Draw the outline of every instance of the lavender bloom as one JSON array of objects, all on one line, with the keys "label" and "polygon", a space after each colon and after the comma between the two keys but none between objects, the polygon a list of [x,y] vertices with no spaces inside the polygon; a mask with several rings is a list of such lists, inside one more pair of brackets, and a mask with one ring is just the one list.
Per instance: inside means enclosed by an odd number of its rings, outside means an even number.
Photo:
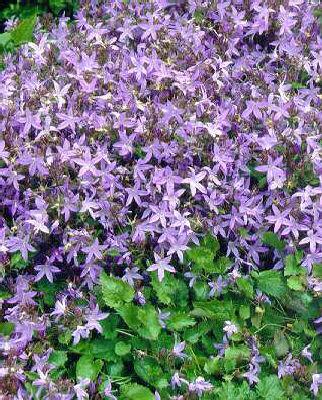
[{"label": "lavender bloom", "polygon": [[86,389],[90,383],[90,379],[86,378],[82,379],[81,379],[78,384],[74,385],[74,391],[77,398],[77,400],[82,400],[90,398],[87,392]]},{"label": "lavender bloom", "polygon": [[307,346],[301,351],[301,355],[307,359],[312,363],[313,363],[312,354],[309,349],[310,349],[310,345]]},{"label": "lavender bloom", "polygon": [[117,397],[114,396],[112,392],[112,386],[110,381],[108,381],[105,385],[104,394],[108,399],[113,400],[117,400]]},{"label": "lavender bloom", "polygon": [[213,389],[213,385],[209,382],[205,381],[206,380],[202,377],[198,377],[197,379],[189,384],[189,392],[195,393],[200,397],[201,397],[203,393],[211,391]]},{"label": "lavender bloom", "polygon": [[181,342],[176,344],[171,352],[171,353],[173,356],[182,360],[187,357],[189,357],[182,351],[185,349],[185,345],[186,345],[185,341]]},{"label": "lavender bloom", "polygon": [[254,337],[250,337],[248,341],[249,341],[249,345],[251,352],[251,357],[249,366],[249,370],[245,373],[243,375],[248,381],[250,385],[254,385],[253,384],[258,382],[259,380],[258,375],[261,370],[260,364],[264,362],[265,358],[259,355],[259,351],[257,347],[256,339]]},{"label": "lavender bloom", "polygon": [[227,286],[227,282],[223,280],[221,275],[220,275],[217,280],[216,282],[211,282],[207,284],[211,287],[211,289],[209,293],[209,297],[211,297],[215,295],[219,295],[221,294],[223,289]]},{"label": "lavender bloom", "polygon": [[313,393],[316,397],[317,396],[319,389],[319,388],[322,384],[322,374],[313,374],[312,377],[312,383],[310,387],[310,389]]},{"label": "lavender bloom", "polygon": [[293,375],[301,366],[301,365],[297,359],[293,358],[292,354],[288,354],[288,355],[285,361],[280,361],[278,367],[278,377],[281,378],[284,376],[289,375]]},{"label": "lavender bloom", "polygon": [[223,357],[227,348],[229,348],[229,341],[227,335],[224,335],[221,343],[215,343],[214,346],[218,351],[218,355],[219,357]]},{"label": "lavender bloom", "polygon": [[226,332],[228,338],[233,335],[233,334],[238,332],[238,330],[237,326],[230,321],[225,321],[225,325],[224,326],[223,331]]},{"label": "lavender bloom", "polygon": [[138,291],[135,296],[135,300],[141,305],[147,304],[146,303],[146,301],[144,296],[142,292],[140,291]]},{"label": "lavender bloom", "polygon": [[170,256],[163,258],[156,253],[154,253],[154,255],[156,263],[151,265],[152,266],[148,267],[147,271],[157,271],[159,281],[163,281],[165,271],[172,272],[172,273],[176,272],[176,269],[172,266],[169,263],[171,259],[171,256]]},{"label": "lavender bloom", "polygon": [[182,383],[189,385],[189,382],[183,378],[181,378],[178,372],[174,372],[176,373],[172,376],[170,384],[172,389],[174,390],[177,387],[181,387]]},{"label": "lavender bloom", "polygon": [[256,289],[256,300],[260,303],[266,303],[271,304],[271,302],[268,296],[262,293],[260,290]]},{"label": "lavender bloom", "polygon": [[134,279],[138,280],[142,280],[144,278],[138,273],[139,269],[139,268],[136,267],[132,268],[133,269],[127,268],[125,269],[125,273],[122,278],[122,280],[127,282],[128,283],[132,286],[134,285]]}]

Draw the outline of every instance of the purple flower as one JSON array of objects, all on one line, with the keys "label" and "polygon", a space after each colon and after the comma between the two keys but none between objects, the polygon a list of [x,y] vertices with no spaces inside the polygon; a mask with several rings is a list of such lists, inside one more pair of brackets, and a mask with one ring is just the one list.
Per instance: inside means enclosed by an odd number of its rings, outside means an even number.
[{"label": "purple flower", "polygon": [[225,324],[223,328],[223,331],[226,332],[227,336],[229,337],[238,332],[238,330],[237,326],[230,321],[225,321]]},{"label": "purple flower", "polygon": [[165,271],[172,272],[170,273],[175,273],[176,269],[172,266],[169,263],[171,259],[171,256],[170,256],[163,258],[156,253],[154,253],[154,255],[156,263],[151,265],[152,266],[148,267],[147,271],[157,271],[159,281],[163,281]]},{"label": "purple flower", "polygon": [[196,175],[194,169],[190,168],[191,175],[187,178],[183,179],[182,183],[184,183],[189,184],[191,192],[191,194],[193,197],[197,194],[196,193],[198,189],[201,193],[206,193],[206,190],[204,186],[202,186],[200,182],[206,177],[207,173],[206,171],[203,171]]},{"label": "purple flower", "polygon": [[189,392],[195,393],[200,397],[201,397],[203,393],[211,391],[213,389],[213,385],[209,382],[205,381],[206,380],[202,377],[198,377],[197,379],[189,384]]},{"label": "purple flower", "polygon": [[313,393],[316,397],[317,396],[319,389],[319,388],[322,384],[322,374],[313,374],[312,377],[312,383],[310,387],[310,389]]},{"label": "purple flower", "polygon": [[225,287],[227,286],[227,282],[225,280],[224,282],[221,275],[220,275],[217,280],[216,282],[212,282],[208,283],[211,289],[209,293],[209,297],[211,297],[215,295],[220,295]]},{"label": "purple flower", "polygon": [[34,269],[39,272],[38,273],[35,278],[35,282],[39,281],[41,279],[45,276],[46,276],[47,280],[52,283],[53,281],[53,274],[56,273],[60,272],[60,269],[56,267],[50,263],[49,257],[46,257],[47,259],[46,263],[43,265],[36,265]]},{"label": "purple flower", "polygon": [[290,352],[287,357],[285,361],[280,361],[278,367],[278,377],[281,378],[284,376],[289,375],[293,375],[301,366],[301,365],[297,359],[293,358],[292,354]]},{"label": "purple flower", "polygon": [[182,360],[188,356],[182,351],[184,350],[186,345],[185,341],[182,342],[178,343],[174,346],[174,347],[171,352],[171,354],[177,358],[181,359]]},{"label": "purple flower", "polygon": [[307,359],[312,363],[313,363],[312,354],[309,349],[310,349],[310,345],[307,346],[301,351],[301,355]]},{"label": "purple flower", "polygon": [[112,390],[112,386],[110,381],[107,381],[105,385],[104,394],[108,399],[113,400],[117,400],[117,398],[113,395]]}]

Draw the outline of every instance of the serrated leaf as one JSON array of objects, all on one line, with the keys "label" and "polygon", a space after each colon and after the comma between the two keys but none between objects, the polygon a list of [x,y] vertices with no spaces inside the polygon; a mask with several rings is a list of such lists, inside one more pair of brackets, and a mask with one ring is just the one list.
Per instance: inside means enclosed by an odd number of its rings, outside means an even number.
[{"label": "serrated leaf", "polygon": [[164,279],[160,282],[156,274],[152,274],[152,286],[160,302],[167,305],[171,305],[176,306],[182,308],[186,306],[188,299],[188,290],[187,286],[184,281],[177,279],[173,275],[169,274],[165,275]]},{"label": "serrated leaf", "polygon": [[262,242],[267,245],[272,247],[280,251],[284,250],[286,244],[285,243],[283,240],[279,239],[278,235],[273,232],[265,232],[262,237]]},{"label": "serrated leaf", "polygon": [[[165,386],[164,385],[164,380],[162,380],[163,373],[162,369],[156,360],[152,357],[146,357],[139,360],[134,361],[134,369],[138,376],[144,381],[157,388],[161,388],[162,388],[162,381],[164,387],[167,386],[167,382],[165,379]],[[160,386],[160,379],[161,381],[161,387]]]},{"label": "serrated leaf", "polygon": [[102,328],[103,329],[102,334],[106,339],[115,339],[118,335],[117,328],[121,321],[121,319],[119,315],[115,314],[110,314],[106,319],[99,321],[100,324]]},{"label": "serrated leaf", "polygon": [[26,262],[23,258],[20,251],[16,251],[18,252],[13,253],[10,260],[10,267],[13,268],[22,269],[26,268],[28,264],[28,259]]},{"label": "serrated leaf", "polygon": [[110,307],[115,308],[121,306],[122,304],[131,302],[133,299],[135,291],[129,284],[117,278],[112,276],[108,276],[105,272],[103,272],[100,279],[102,291],[102,296],[105,303]]},{"label": "serrated leaf", "polygon": [[292,254],[285,257],[285,261],[284,276],[303,275],[307,274],[306,273],[306,269],[299,265],[299,264],[295,255]]},{"label": "serrated leaf", "polygon": [[146,305],[142,307],[139,307],[132,304],[127,304],[118,308],[119,314],[130,328],[138,332],[144,338],[152,340],[156,340],[161,330],[161,326],[159,322],[158,316],[153,306],[149,305]]},{"label": "serrated leaf", "polygon": [[219,274],[223,274],[231,267],[232,263],[230,259],[227,257],[223,256],[216,259],[214,260],[213,265],[214,263],[213,268],[211,272],[213,272]]},{"label": "serrated leaf", "polygon": [[264,376],[256,386],[256,392],[258,396],[259,399],[268,400],[280,400],[284,398],[284,392],[281,386],[281,384],[277,376],[275,375],[272,375],[268,376]]},{"label": "serrated leaf", "polygon": [[147,388],[141,385],[136,384],[133,384],[129,385],[124,385],[122,388],[122,392],[120,398],[120,400],[155,400],[155,398],[152,392]]},{"label": "serrated leaf", "polygon": [[184,331],[183,336],[184,340],[191,343],[197,343],[200,337],[204,335],[212,329],[211,325],[207,322],[201,322],[196,326],[189,328]]},{"label": "serrated leaf", "polygon": [[199,270],[212,271],[213,269],[213,264],[214,256],[213,252],[209,249],[200,246],[198,247],[193,247],[189,249],[186,253],[187,256],[189,260],[193,262],[193,269]]},{"label": "serrated leaf", "polygon": [[237,345],[239,346],[232,347],[228,347],[225,351],[225,359],[229,359],[228,360],[232,359],[238,362],[245,360],[248,360],[250,356],[250,352],[249,348],[245,345]]},{"label": "serrated leaf", "polygon": [[60,367],[64,366],[68,359],[67,354],[68,353],[64,351],[54,350],[50,355],[48,359],[48,363],[53,365],[56,367]]},{"label": "serrated leaf", "polygon": [[305,285],[306,281],[305,277],[301,276],[290,276],[287,280],[287,286],[291,289],[297,291],[304,291],[305,289]]},{"label": "serrated leaf", "polygon": [[85,355],[81,356],[76,365],[76,377],[79,378],[87,378],[93,381],[96,379],[103,365],[103,361],[101,360],[94,360],[93,356],[88,355]]},{"label": "serrated leaf", "polygon": [[0,34],[0,48],[4,49],[12,40],[11,32],[5,32]]},{"label": "serrated leaf", "polygon": [[123,356],[129,353],[130,353],[131,349],[131,344],[123,341],[120,341],[115,344],[115,353],[119,356]]},{"label": "serrated leaf", "polygon": [[188,260],[192,261],[193,265],[193,269],[202,270],[209,272],[214,272],[214,258],[220,248],[218,240],[211,235],[207,234],[203,239],[200,246],[194,246],[187,250],[186,255]]},{"label": "serrated leaf", "polygon": [[235,308],[231,300],[225,300],[211,299],[213,300],[202,301],[198,301],[193,303],[194,308],[190,314],[197,317],[205,318],[216,319],[214,320],[222,321],[234,319],[235,315]]},{"label": "serrated leaf", "polygon": [[33,38],[33,32],[37,18],[37,15],[35,14],[21,21],[11,32],[12,39],[14,43],[16,46],[20,45],[24,43],[31,42]]},{"label": "serrated leaf", "polygon": [[220,358],[218,357],[214,357],[213,359],[207,360],[204,366],[204,370],[207,374],[211,375],[215,375],[219,373],[222,367],[222,362]]},{"label": "serrated leaf", "polygon": [[242,319],[245,320],[250,318],[250,306],[248,305],[241,305],[239,309],[239,314]]},{"label": "serrated leaf", "polygon": [[251,280],[249,279],[242,278],[238,278],[236,281],[238,289],[240,290],[242,294],[251,299],[252,297],[253,299],[254,291],[253,286]]},{"label": "serrated leaf", "polygon": [[287,339],[283,332],[279,331],[277,331],[274,336],[273,345],[274,343],[274,349],[277,357],[280,358],[284,356],[288,353],[289,349],[289,344]]},{"label": "serrated leaf", "polygon": [[312,273],[314,277],[322,280],[322,264],[314,264],[312,269]]},{"label": "serrated leaf", "polygon": [[275,270],[269,270],[265,271],[259,272],[256,278],[258,288],[263,292],[269,295],[277,297],[280,297],[284,295],[286,291],[286,288],[284,283],[282,279],[281,273]]},{"label": "serrated leaf", "polygon": [[10,335],[14,330],[15,326],[14,323],[8,322],[0,322],[0,335],[3,336],[10,336]]},{"label": "serrated leaf", "polygon": [[185,328],[195,325],[196,321],[193,317],[185,313],[181,312],[173,312],[167,320],[166,323],[167,328],[171,330],[179,331]]}]

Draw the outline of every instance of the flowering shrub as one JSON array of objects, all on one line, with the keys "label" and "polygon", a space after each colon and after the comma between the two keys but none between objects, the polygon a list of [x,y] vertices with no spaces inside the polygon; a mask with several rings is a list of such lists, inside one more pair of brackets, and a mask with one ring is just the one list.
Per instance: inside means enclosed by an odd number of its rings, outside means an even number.
[{"label": "flowering shrub", "polygon": [[[66,399],[102,396],[106,398],[143,399],[164,398],[174,395],[181,399],[203,396],[223,398],[285,398],[317,394],[322,380],[314,362],[318,359],[312,320],[320,331],[317,301],[321,285],[322,237],[321,212],[321,41],[315,7],[304,0],[255,2],[227,1],[83,1],[74,24],[64,17],[56,24],[46,18],[36,26],[36,40],[5,56],[6,69],[0,73],[0,180],[1,190],[0,249],[2,316],[0,346],[4,359],[0,369],[0,390],[9,399]],[[222,378],[227,382],[215,389],[215,381]],[[183,276],[190,281],[188,289]]]}]

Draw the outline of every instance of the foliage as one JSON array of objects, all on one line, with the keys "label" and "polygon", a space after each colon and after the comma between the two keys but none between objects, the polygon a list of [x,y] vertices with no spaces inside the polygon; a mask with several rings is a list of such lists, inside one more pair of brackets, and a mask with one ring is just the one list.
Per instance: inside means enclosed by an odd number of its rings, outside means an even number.
[{"label": "foliage", "polygon": [[[53,366],[49,373],[55,385],[59,379],[88,379],[95,382],[104,379],[113,383],[113,394],[119,393],[119,399],[154,399],[154,391],[158,392],[162,399],[167,399],[169,395],[185,394],[186,398],[194,399],[193,386],[202,375],[209,386],[208,390],[201,390],[204,399],[287,399],[290,393],[295,393],[299,396],[310,396],[310,374],[317,370],[319,357],[318,337],[312,326],[312,320],[318,316],[319,299],[308,293],[300,292],[289,284],[289,277],[304,274],[298,263],[302,253],[298,251],[285,257],[286,268],[283,273],[272,270],[263,271],[246,276],[237,276],[232,279],[229,270],[222,275],[227,284],[216,298],[210,298],[209,275],[198,278],[199,283],[205,283],[208,288],[202,300],[183,274],[169,275],[160,283],[154,273],[150,283],[141,288],[147,304],[135,304],[134,288],[125,281],[102,272],[97,292],[106,316],[100,322],[101,330],[76,344],[57,342],[55,330],[49,331],[47,339],[55,349],[48,357],[48,363]],[[199,251],[187,254],[187,260],[193,253],[193,262],[200,265],[208,245],[210,251],[220,251],[216,239],[208,237],[201,243]],[[256,373],[259,382],[249,386],[246,378],[247,372],[254,361],[254,357],[262,357]],[[294,372],[277,377],[290,354],[299,360]],[[292,308],[289,303],[289,297],[297,298],[298,306]],[[3,325],[1,329],[4,335],[10,334],[12,327]],[[308,361],[303,350],[309,346],[312,359]],[[51,294],[51,288],[42,285],[42,290]],[[227,329],[231,323],[235,330],[231,334]],[[224,351],[219,350],[221,342],[225,346]],[[300,309],[312,311],[302,313]],[[174,375],[178,381],[174,384]]]}]

